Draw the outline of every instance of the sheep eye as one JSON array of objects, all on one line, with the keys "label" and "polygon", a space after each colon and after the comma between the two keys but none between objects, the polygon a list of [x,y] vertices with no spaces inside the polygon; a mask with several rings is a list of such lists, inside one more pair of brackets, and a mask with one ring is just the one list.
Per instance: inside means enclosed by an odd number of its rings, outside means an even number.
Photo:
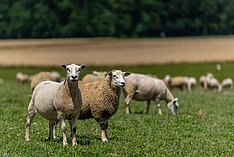
[{"label": "sheep eye", "polygon": [[115,75],[113,75],[113,78],[117,78],[117,76]]}]

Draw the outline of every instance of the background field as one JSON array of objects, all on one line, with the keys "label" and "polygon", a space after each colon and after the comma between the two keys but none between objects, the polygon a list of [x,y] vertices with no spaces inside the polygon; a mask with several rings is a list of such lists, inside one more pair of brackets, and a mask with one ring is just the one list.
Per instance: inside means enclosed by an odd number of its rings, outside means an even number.
[{"label": "background field", "polygon": [[[65,74],[60,67],[2,67],[0,70],[0,76],[5,80],[4,84],[0,85],[0,93],[1,97],[0,102],[1,106],[0,111],[1,124],[0,135],[0,155],[3,156],[233,156],[234,142],[234,119],[233,106],[234,98],[233,90],[224,91],[220,94],[214,91],[203,92],[199,86],[191,93],[174,90],[173,94],[179,98],[181,107],[179,116],[173,116],[169,115],[165,103],[162,101],[162,110],[165,115],[159,116],[156,113],[156,107],[153,102],[149,114],[142,114],[146,107],[145,102],[137,102],[133,101],[131,104],[131,109],[135,113],[127,116],[124,112],[123,98],[121,96],[120,108],[118,112],[110,119],[108,128],[109,142],[104,144],[100,141],[100,131],[99,127],[94,120],[78,121],[77,135],[78,141],[78,146],[74,148],[71,145],[71,141],[69,138],[69,146],[65,148],[62,147],[62,140],[61,131],[58,126],[57,135],[58,139],[55,143],[46,141],[48,130],[48,125],[46,120],[37,115],[33,122],[31,132],[31,142],[24,142],[24,126],[27,113],[27,109],[30,93],[29,84],[22,85],[15,81],[15,74],[19,71],[30,74],[40,71],[49,71],[54,70],[58,71],[62,74]],[[178,64],[158,65],[136,66],[116,66],[116,68],[131,72],[150,73],[162,77],[168,73],[172,75],[188,75],[197,77],[208,72],[212,72],[220,80],[226,77],[234,78],[233,69],[234,63],[222,63],[222,71],[216,71],[215,63],[205,64]],[[93,70],[110,70],[114,67],[97,66],[99,67],[89,67],[82,72],[82,77]]]},{"label": "background field", "polygon": [[14,65],[15,66],[57,66],[64,63],[84,63],[89,66],[94,65],[98,66],[102,65],[107,66],[126,65],[135,65],[177,63],[185,62],[190,63],[218,62],[229,61],[234,61],[234,38],[231,36],[226,36],[224,37],[219,37],[213,38],[209,37],[205,38],[177,38],[155,39],[117,39],[113,38],[69,39],[57,39],[11,40],[0,40],[0,65],[10,66]]}]

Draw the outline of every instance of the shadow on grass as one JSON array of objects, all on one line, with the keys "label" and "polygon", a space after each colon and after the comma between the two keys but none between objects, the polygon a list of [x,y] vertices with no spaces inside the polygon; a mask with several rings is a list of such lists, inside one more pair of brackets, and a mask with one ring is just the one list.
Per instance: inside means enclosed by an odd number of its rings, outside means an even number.
[{"label": "shadow on grass", "polygon": [[[78,135],[77,138],[77,144],[80,145],[84,146],[87,145],[91,145],[96,141],[100,141],[101,143],[101,139],[98,137],[94,135],[81,135],[83,136]],[[49,142],[54,142],[60,144],[64,143],[63,142],[63,137],[59,137],[61,136],[58,137],[54,140],[52,141],[48,139],[43,139],[40,141]],[[72,144],[72,139],[71,137],[67,137],[67,140],[68,144]]]}]

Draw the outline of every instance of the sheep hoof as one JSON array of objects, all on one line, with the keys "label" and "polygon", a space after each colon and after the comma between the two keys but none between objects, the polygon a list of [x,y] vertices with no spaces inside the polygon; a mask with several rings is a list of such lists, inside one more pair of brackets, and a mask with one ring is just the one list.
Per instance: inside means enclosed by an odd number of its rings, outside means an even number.
[{"label": "sheep hoof", "polygon": [[104,138],[106,139],[102,139],[103,144],[104,143],[108,142],[108,139]]},{"label": "sheep hoof", "polygon": [[28,138],[26,138],[25,141],[27,141],[27,142],[31,140]]},{"label": "sheep hoof", "polygon": [[73,146],[77,146],[77,143],[73,143],[72,147]]},{"label": "sheep hoof", "polygon": [[63,145],[64,147],[68,145],[67,142],[63,142]]}]

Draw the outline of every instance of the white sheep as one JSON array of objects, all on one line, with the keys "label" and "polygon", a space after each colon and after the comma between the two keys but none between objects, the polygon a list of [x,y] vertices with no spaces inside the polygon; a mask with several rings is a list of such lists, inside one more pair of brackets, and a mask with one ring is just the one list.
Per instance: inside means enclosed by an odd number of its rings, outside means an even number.
[{"label": "white sheep", "polygon": [[142,74],[132,73],[130,76],[126,77],[126,84],[124,88],[123,87],[123,91],[125,98],[125,111],[128,115],[130,113],[130,109],[129,104],[132,99],[134,100],[141,101],[147,101],[147,108],[146,113],[148,113],[150,104],[150,101],[153,100],[155,101],[158,108],[158,114],[162,115],[162,112],[160,106],[160,100],[163,100],[167,102],[167,106],[173,115],[177,114],[177,110],[179,106],[178,99],[174,97],[165,84],[162,80],[150,77]]},{"label": "white sheep", "polygon": [[200,83],[204,90],[211,89],[216,89],[220,92],[222,89],[222,88],[219,82],[215,77],[214,79],[214,75],[211,73],[207,73],[207,75],[202,75],[200,78]]},{"label": "white sheep", "polygon": [[224,88],[228,88],[232,89],[233,87],[233,80],[231,78],[228,78],[224,79],[221,83],[221,87]]},{"label": "white sheep", "polygon": [[108,142],[107,135],[108,119],[116,113],[119,107],[119,100],[121,92],[121,88],[124,87],[125,83],[125,76],[129,75],[131,73],[127,72],[123,72],[120,70],[111,70],[107,75],[102,81],[91,82],[79,81],[79,85],[81,92],[83,103],[82,109],[80,114],[79,119],[83,120],[91,118],[93,118],[99,123],[101,130],[101,138],[102,142]]},{"label": "white sheep", "polygon": [[76,122],[80,114],[81,109],[82,105],[82,100],[80,90],[78,86],[78,81],[81,69],[85,69],[86,65],[79,65],[72,64],[68,65],[61,65],[67,72],[67,77],[64,81],[60,83],[51,81],[44,81],[38,84],[35,88],[33,92],[31,100],[28,107],[28,115],[25,126],[26,130],[25,133],[25,137],[26,141],[29,141],[29,136],[30,126],[34,117],[37,111],[44,119],[49,120],[49,140],[53,140],[54,136],[55,126],[58,121],[60,121],[63,135],[63,145],[66,146],[67,144],[66,131],[66,127],[65,120],[68,119],[70,123],[71,130],[69,130],[73,133],[72,140],[73,146],[77,145],[76,138]]},{"label": "white sheep", "polygon": [[107,74],[107,72],[103,71],[105,72],[97,71],[93,71],[92,74],[87,74],[83,77],[82,81],[91,82],[100,81],[104,79]]},{"label": "white sheep", "polygon": [[23,72],[18,72],[16,75],[16,80],[21,83],[25,83],[29,82],[29,75],[25,74],[21,73]]}]

